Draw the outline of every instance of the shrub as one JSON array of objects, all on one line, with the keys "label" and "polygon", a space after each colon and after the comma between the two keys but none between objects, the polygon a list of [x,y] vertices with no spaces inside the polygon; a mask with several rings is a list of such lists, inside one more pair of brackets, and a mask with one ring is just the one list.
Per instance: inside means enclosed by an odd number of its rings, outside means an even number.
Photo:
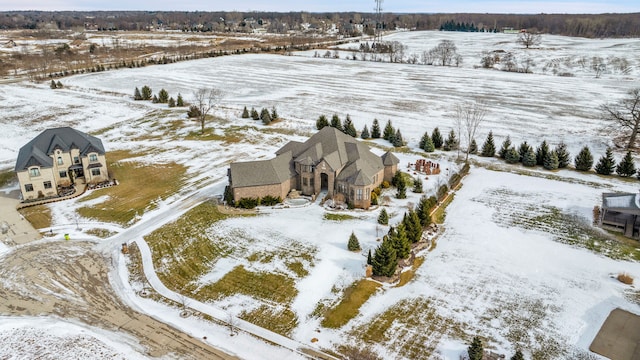
[{"label": "shrub", "polygon": [[632,285],[634,280],[634,278],[629,274],[625,272],[626,273],[622,273],[618,274],[617,279],[619,281],[623,283],[628,285]]},{"label": "shrub", "polygon": [[437,191],[437,197],[440,201],[444,199],[444,198],[447,194],[449,190],[448,186],[443,184],[444,185],[441,185]]},{"label": "shrub", "polygon": [[237,202],[236,206],[241,208],[248,209],[252,209],[259,205],[259,199],[255,198],[242,198]]},{"label": "shrub", "polygon": [[187,114],[189,118],[196,118],[200,116],[201,115],[201,111],[200,110],[197,106],[193,105],[191,105]]},{"label": "shrub", "polygon": [[358,240],[353,231],[349,238],[348,245],[348,250],[351,251],[357,251],[361,250],[361,248]]},{"label": "shrub", "polygon": [[449,181],[449,186],[452,188],[458,185],[458,184],[461,180],[461,177],[459,173],[454,173],[451,177]]},{"label": "shrub", "polygon": [[377,220],[378,224],[384,225],[388,225],[389,217],[387,213],[385,208],[382,208],[382,209]]},{"label": "shrub", "polygon": [[381,185],[382,188],[385,189],[390,187],[390,183],[387,181],[383,181]]},{"label": "shrub", "polygon": [[281,197],[274,197],[270,195],[267,195],[260,200],[260,204],[266,206],[272,206],[282,202],[282,201]]}]

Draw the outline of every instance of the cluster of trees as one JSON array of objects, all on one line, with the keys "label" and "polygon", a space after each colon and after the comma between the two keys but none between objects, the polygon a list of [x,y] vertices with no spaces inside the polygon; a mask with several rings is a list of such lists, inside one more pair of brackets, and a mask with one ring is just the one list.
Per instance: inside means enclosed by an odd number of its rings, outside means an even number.
[{"label": "cluster of trees", "polygon": [[[450,151],[459,149],[460,142],[456,135],[455,131],[451,129],[446,139],[443,138],[440,132],[438,127],[436,127],[430,136],[427,130],[423,135],[419,143],[419,147],[426,152],[434,152],[437,148],[445,151]],[[477,153],[477,146],[473,138],[470,147],[470,153]]]},{"label": "cluster of trees", "polygon": [[325,127],[329,126],[335,128],[340,131],[355,138],[357,136],[357,132],[353,123],[348,113],[343,124],[342,121],[338,115],[334,114],[332,117],[330,123],[325,115],[321,115],[316,122],[316,128],[319,130]]},{"label": "cluster of trees", "polygon": [[141,90],[137,87],[135,88],[134,93],[134,100],[138,101],[141,100],[150,100],[154,103],[168,104],[169,107],[184,107],[185,105],[182,95],[178,92],[177,100],[170,96],[168,92],[164,88],[159,91],[158,94],[153,94],[152,90],[148,85],[144,85]]},{"label": "cluster of trees", "polygon": [[272,122],[279,119],[279,115],[274,105],[270,111],[266,108],[262,108],[259,113],[253,106],[250,111],[245,105],[241,117],[246,119],[247,118],[251,118],[254,120],[260,120],[264,125],[268,125]]},{"label": "cluster of trees", "polygon": [[[484,359],[484,347],[482,341],[478,336],[474,336],[470,345],[468,346],[467,350],[468,360],[480,360]],[[524,360],[524,356],[521,350],[517,349],[513,356],[510,357],[510,360]]]},{"label": "cluster of trees", "polygon": [[470,32],[490,32],[497,33],[498,29],[496,28],[478,27],[472,22],[471,23],[465,22],[455,22],[454,20],[450,20],[444,22],[439,29],[441,31],[447,31]]},{"label": "cluster of trees", "polygon": [[[407,46],[397,41],[379,42],[371,45],[367,42],[360,44],[359,51],[361,60],[366,61],[383,61],[385,55],[388,56],[388,61],[395,63],[403,63],[429,65],[452,66],[452,65],[459,66],[462,64],[462,56],[457,53],[457,48],[454,42],[450,40],[442,40],[438,45],[431,49],[418,54],[413,53],[406,55]],[[358,60],[355,51],[352,56],[352,60]]]},{"label": "cluster of trees", "polygon": [[[411,250],[411,245],[421,240],[424,229],[431,224],[430,210],[436,205],[436,201],[435,197],[428,198],[423,196],[415,209],[411,209],[405,213],[402,221],[394,227],[390,227],[389,231],[383,238],[382,242],[375,250],[373,254],[369,251],[367,263],[372,266],[373,271],[373,275],[390,277],[394,275],[398,266],[398,260],[409,258]],[[387,225],[389,219],[386,211],[383,207],[378,218],[378,224]]]}]

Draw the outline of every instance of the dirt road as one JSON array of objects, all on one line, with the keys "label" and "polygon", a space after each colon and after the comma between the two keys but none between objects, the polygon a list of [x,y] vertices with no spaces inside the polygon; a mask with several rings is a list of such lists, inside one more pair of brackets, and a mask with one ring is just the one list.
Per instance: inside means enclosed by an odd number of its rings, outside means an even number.
[{"label": "dirt road", "polygon": [[124,304],[111,288],[108,277],[108,259],[94,250],[95,244],[87,242],[39,242],[19,247],[0,258],[0,296],[3,300],[0,304],[0,314],[13,315],[54,315],[64,318],[74,318],[89,325],[113,331],[123,331],[137,338],[147,350],[147,355],[154,357],[172,354],[180,358],[207,359],[235,359],[235,358],[151,317],[135,311]]}]

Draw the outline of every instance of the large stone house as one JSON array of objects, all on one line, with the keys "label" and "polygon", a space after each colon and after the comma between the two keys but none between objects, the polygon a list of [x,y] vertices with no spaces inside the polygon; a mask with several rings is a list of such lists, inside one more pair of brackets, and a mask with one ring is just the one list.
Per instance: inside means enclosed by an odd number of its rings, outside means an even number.
[{"label": "large stone house", "polygon": [[304,142],[291,141],[276,152],[275,158],[268,160],[232,163],[228,172],[230,189],[235,202],[243,198],[261,198],[267,195],[284,199],[294,189],[303,195],[316,196],[322,191],[326,191],[329,198],[339,198],[358,208],[368,208],[371,204],[371,191],[385,181],[390,181],[397,171],[399,159],[389,151],[381,156],[374,155],[366,144],[332,127],[325,127]]},{"label": "large stone house", "polygon": [[640,194],[628,193],[602,193],[602,204],[600,210],[599,225],[604,228],[616,231],[622,232],[626,237],[640,239]]},{"label": "large stone house", "polygon": [[59,188],[71,186],[77,181],[88,183],[96,183],[109,180],[105,156],[105,151],[101,140],[95,137],[69,127],[62,127],[45,130],[20,149],[15,168],[24,200],[34,199],[59,195]]}]

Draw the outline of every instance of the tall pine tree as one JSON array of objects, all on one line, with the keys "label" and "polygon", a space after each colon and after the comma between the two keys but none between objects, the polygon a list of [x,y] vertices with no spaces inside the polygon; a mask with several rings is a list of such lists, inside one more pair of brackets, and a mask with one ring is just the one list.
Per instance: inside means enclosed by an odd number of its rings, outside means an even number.
[{"label": "tall pine tree", "polygon": [[469,146],[469,153],[472,154],[477,154],[478,148],[477,143],[475,139],[472,139],[471,144]]},{"label": "tall pine tree", "polygon": [[245,106],[242,113],[241,117],[244,118],[249,118],[250,116],[249,112],[246,106]]},{"label": "tall pine tree", "polygon": [[435,147],[430,137],[427,137],[425,140],[425,144],[423,150],[426,152],[430,153],[435,151]]},{"label": "tall pine tree", "polygon": [[415,177],[417,178],[414,178],[413,187],[412,191],[415,193],[422,193],[423,191],[423,186],[422,181],[419,177]]},{"label": "tall pine tree", "polygon": [[351,251],[357,251],[361,250],[361,248],[358,240],[353,231],[349,238],[348,243],[348,250]]},{"label": "tall pine tree", "polygon": [[349,115],[348,114],[343,125],[343,132],[346,134],[351,136],[355,138],[357,134],[355,127]]},{"label": "tall pine tree", "polygon": [[558,168],[566,168],[570,163],[570,155],[564,142],[561,142],[556,148],[555,150],[558,157]]},{"label": "tall pine tree", "polygon": [[[520,157],[520,161],[522,162],[525,155],[529,150],[533,151],[532,147],[525,141],[520,145],[520,146],[518,150]],[[534,154],[534,162],[535,160],[535,152]]]},{"label": "tall pine tree", "polygon": [[142,96],[139,89],[137,88],[139,87],[136,87],[134,93],[134,100],[143,100]]},{"label": "tall pine tree", "polygon": [[380,138],[381,136],[381,132],[379,123],[377,119],[374,119],[372,127],[371,137],[374,139]]},{"label": "tall pine tree", "polygon": [[499,152],[499,157],[503,159],[505,159],[508,151],[510,148],[512,144],[509,136],[507,136],[507,137],[503,142],[501,148]]},{"label": "tall pine tree", "polygon": [[475,336],[472,341],[471,345],[469,346],[467,351],[469,360],[482,360],[484,354],[482,341],[481,340],[478,336]]},{"label": "tall pine tree", "polygon": [[430,138],[428,131],[425,131],[425,132],[422,137],[419,143],[419,148],[424,150],[426,142],[426,139]]},{"label": "tall pine tree", "polygon": [[442,147],[444,151],[448,151],[457,149],[458,145],[458,140],[453,129],[449,132],[449,134]]},{"label": "tall pine tree", "polygon": [[436,149],[440,149],[443,145],[443,138],[437,126],[433,131],[431,136],[433,144]]},{"label": "tall pine tree", "polygon": [[588,147],[586,145],[575,158],[574,161],[575,167],[577,170],[584,171],[589,171],[591,168],[593,164],[593,157]]},{"label": "tall pine tree", "polygon": [[385,126],[383,134],[383,138],[386,140],[391,142],[393,137],[395,136],[395,130],[392,125],[391,120],[388,120]]},{"label": "tall pine tree", "polygon": [[343,129],[341,121],[338,115],[336,114],[335,113],[332,117],[331,121],[330,126],[335,128],[341,131],[343,131]]},{"label": "tall pine tree", "polygon": [[372,261],[372,265],[373,275],[380,276],[385,276],[389,277],[394,275],[397,267],[397,256],[396,251],[392,243],[386,235],[382,243],[376,249]]},{"label": "tall pine tree", "polygon": [[400,147],[404,146],[404,142],[400,129],[397,129],[397,130],[393,138],[393,139],[392,143],[394,147]]},{"label": "tall pine tree", "polygon": [[421,226],[424,228],[431,224],[431,220],[430,211],[432,206],[429,200],[426,196],[422,196],[420,199],[416,208],[416,213],[420,221]]},{"label": "tall pine tree", "polygon": [[522,159],[522,163],[524,166],[531,167],[535,166],[537,164],[536,159],[536,154],[530,146],[527,151],[525,153]]},{"label": "tall pine tree", "polygon": [[511,146],[507,151],[505,157],[505,161],[510,164],[514,164],[519,162],[520,160],[520,155],[518,151],[519,150],[516,150],[514,146]]},{"label": "tall pine tree", "polygon": [[624,177],[628,177],[633,176],[636,172],[635,163],[630,151],[628,151],[624,158],[619,163],[616,168],[616,172],[619,176]]},{"label": "tall pine tree", "polygon": [[599,160],[595,167],[596,173],[603,175],[610,175],[614,172],[616,164],[612,149],[608,147],[605,154]]},{"label": "tall pine tree", "polygon": [[544,165],[544,160],[549,152],[549,147],[545,139],[543,141],[536,151],[536,161],[537,165]]},{"label": "tall pine tree", "polygon": [[549,152],[548,151],[543,161],[543,167],[548,170],[554,170],[558,169],[558,163],[559,165],[557,154],[555,150],[553,150]]},{"label": "tall pine tree", "polygon": [[325,115],[320,115],[316,122],[316,126],[317,130],[320,130],[325,127],[329,126],[329,122],[326,117]]},{"label": "tall pine tree", "polygon": [[496,149],[493,136],[492,131],[490,131],[482,147],[481,154],[481,156],[486,157],[494,157],[496,152]]},{"label": "tall pine tree", "polygon": [[406,228],[404,224],[400,223],[390,235],[398,259],[403,259],[408,258],[411,250]]},{"label": "tall pine tree", "polygon": [[384,225],[388,225],[389,219],[389,218],[388,214],[385,208],[383,206],[382,210],[381,210],[377,220],[378,224]]}]

